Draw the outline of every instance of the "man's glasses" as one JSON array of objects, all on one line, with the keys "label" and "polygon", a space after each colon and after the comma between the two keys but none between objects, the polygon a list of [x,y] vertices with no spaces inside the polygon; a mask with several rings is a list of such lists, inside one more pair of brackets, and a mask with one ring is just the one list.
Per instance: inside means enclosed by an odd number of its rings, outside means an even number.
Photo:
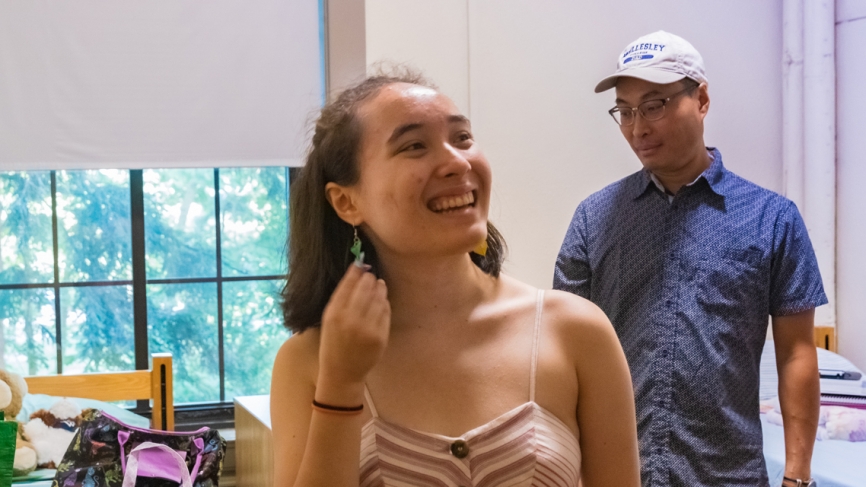
[{"label": "man's glasses", "polygon": [[655,121],[664,117],[665,113],[665,107],[668,101],[695,88],[694,86],[690,86],[663,99],[658,99],[648,100],[641,103],[636,108],[626,107],[615,107],[607,111],[619,126],[630,126],[634,124],[637,111],[646,121]]}]

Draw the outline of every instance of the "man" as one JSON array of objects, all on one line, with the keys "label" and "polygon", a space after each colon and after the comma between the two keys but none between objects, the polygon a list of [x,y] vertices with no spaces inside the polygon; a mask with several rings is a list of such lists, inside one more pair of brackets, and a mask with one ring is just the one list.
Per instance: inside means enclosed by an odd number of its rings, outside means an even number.
[{"label": "man", "polygon": [[785,486],[810,485],[810,461],[817,428],[819,401],[819,380],[813,336],[814,308],[827,302],[811,244],[795,204],[724,169],[720,151],[703,145],[703,121],[711,104],[701,56],[685,39],[660,31],[636,40],[621,53],[616,73],[598,83],[595,92],[616,88],[616,105],[610,112],[644,169],[593,194],[578,206],[556,262],[554,287],[581,295],[599,305],[612,321],[629,361],[635,391],[643,486],[765,486],[769,483],[763,457],[758,399],[760,358],[766,335],[768,316],[772,317],[786,445]]}]

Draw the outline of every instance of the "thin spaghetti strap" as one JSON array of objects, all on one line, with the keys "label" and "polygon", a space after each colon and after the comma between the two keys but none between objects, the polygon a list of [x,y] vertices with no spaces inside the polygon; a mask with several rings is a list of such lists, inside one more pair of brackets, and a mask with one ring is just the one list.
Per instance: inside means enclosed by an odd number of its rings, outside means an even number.
[{"label": "thin spaghetti strap", "polygon": [[378,414],[367,386],[365,382],[364,386],[364,390],[365,398],[369,407],[371,413],[374,418],[378,418]]},{"label": "thin spaghetti strap", "polygon": [[538,350],[543,306],[543,301],[544,291],[539,288],[537,295],[537,300],[536,313],[533,334],[532,356],[531,360],[530,381],[530,402],[534,402],[535,398],[537,367]]}]

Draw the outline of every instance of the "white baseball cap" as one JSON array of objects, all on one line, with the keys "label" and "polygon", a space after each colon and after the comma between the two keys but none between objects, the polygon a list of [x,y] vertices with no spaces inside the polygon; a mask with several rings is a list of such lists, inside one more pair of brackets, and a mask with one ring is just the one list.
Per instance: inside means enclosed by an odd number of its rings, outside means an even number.
[{"label": "white baseball cap", "polygon": [[631,77],[645,80],[653,83],[664,84],[672,83],[685,78],[690,78],[700,83],[707,83],[702,57],[694,47],[686,40],[673,34],[661,30],[639,38],[627,46],[620,55],[615,73],[605,78],[596,85],[595,92],[599,93],[615,87],[619,77]]}]

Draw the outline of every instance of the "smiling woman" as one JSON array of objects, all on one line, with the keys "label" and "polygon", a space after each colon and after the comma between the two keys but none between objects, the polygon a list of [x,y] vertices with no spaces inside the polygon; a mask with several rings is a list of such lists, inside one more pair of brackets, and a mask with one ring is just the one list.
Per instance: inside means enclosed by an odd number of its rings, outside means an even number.
[{"label": "smiling woman", "polygon": [[[292,187],[290,273],[284,292],[283,308],[286,325],[296,333],[320,324],[322,311],[351,259],[347,243],[353,239],[354,227],[337,216],[324,191],[325,185],[331,183],[347,186],[355,184],[361,176],[354,155],[361,144],[361,132],[358,109],[363,102],[372,97],[385,86],[400,83],[413,85],[436,93],[432,84],[416,73],[407,72],[396,76],[383,76],[373,77],[342,93],[338,99],[324,108],[316,124],[316,129],[307,163]],[[488,223],[486,241],[488,249],[485,255],[471,254],[470,258],[486,273],[498,276],[506,251],[504,239],[492,224]],[[405,140],[420,128],[416,122],[398,126],[388,136],[390,146],[398,139],[404,144],[400,149],[405,157],[417,156],[422,143],[406,144]],[[377,251],[363,226],[358,233],[365,251],[365,261],[376,271],[379,263]],[[468,120],[460,114],[459,120],[468,125]]]},{"label": "smiling woman", "polygon": [[[529,485],[543,478],[546,485],[575,486],[633,486],[639,483],[634,405],[627,365],[610,323],[595,305],[569,294],[536,290],[501,273],[505,242],[487,219],[492,181],[491,166],[473,138],[471,123],[450,100],[417,75],[371,77],[345,92],[322,110],[306,165],[292,188],[290,275],[282,296],[286,326],[297,333],[282,346],[275,362],[271,392],[276,484],[312,486],[456,485]],[[366,260],[351,263],[356,234]]]}]

